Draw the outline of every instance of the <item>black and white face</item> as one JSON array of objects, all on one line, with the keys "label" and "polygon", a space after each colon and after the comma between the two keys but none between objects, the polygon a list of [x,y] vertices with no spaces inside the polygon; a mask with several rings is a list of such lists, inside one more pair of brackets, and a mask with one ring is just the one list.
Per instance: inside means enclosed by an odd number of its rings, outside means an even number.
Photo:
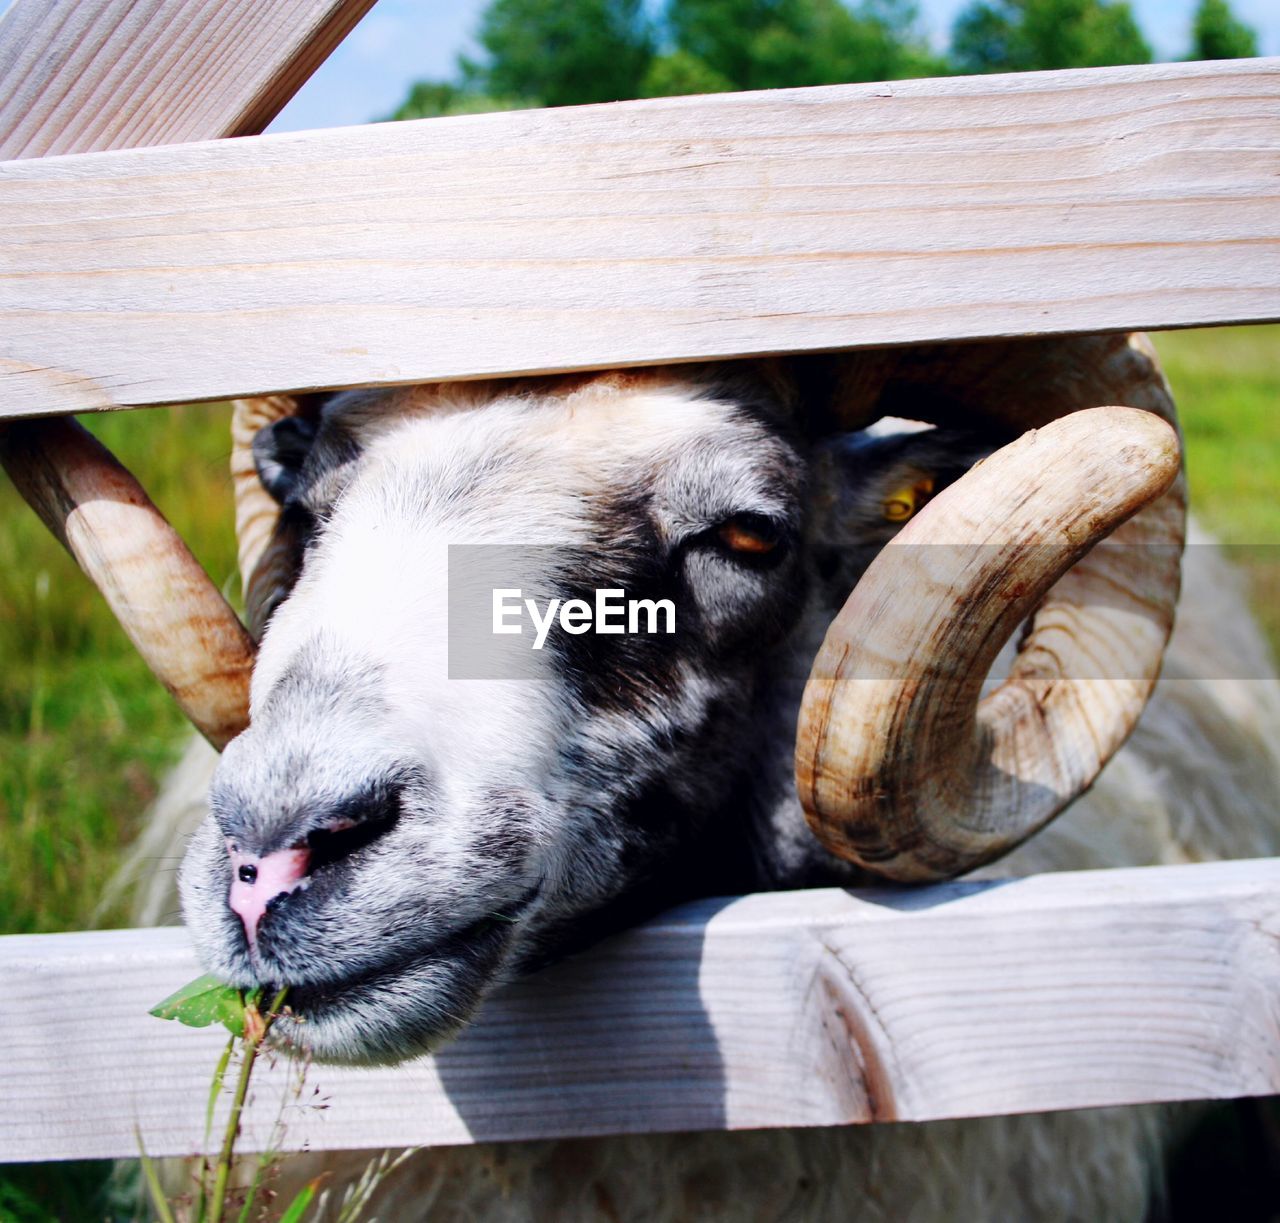
[{"label": "black and white face", "polygon": [[[767,380],[674,370],[525,386],[461,384],[336,395],[313,426],[293,419],[264,430],[254,448],[264,485],[281,501],[283,530],[297,541],[301,573],[269,622],[253,678],[250,728],[226,748],[211,791],[211,814],[195,836],[180,875],[184,913],[206,967],[236,985],[288,985],[292,1007],[306,1021],[290,1033],[322,1059],[391,1061],[433,1047],[463,1024],[495,983],[676,900],[787,881],[787,867],[760,871],[760,847],[747,851],[745,794],[760,791],[764,759],[788,797],[794,710],[777,713],[779,671],[795,694],[824,626],[872,549],[898,529],[892,501],[951,444],[945,439],[851,437],[806,454],[789,438]],[[512,564],[499,583],[546,602],[611,589],[675,605],[676,632],[607,635],[552,630],[516,678],[450,678],[451,547],[493,547]],[[783,857],[812,842],[798,812]]]},{"label": "black and white face", "polygon": [[[642,890],[656,907],[667,893],[655,880],[705,833],[705,819],[739,776],[761,660],[788,633],[802,609],[805,464],[768,412],[687,376],[592,379],[570,392],[517,394],[469,384],[336,396],[314,430],[291,421],[259,438],[259,469],[305,546],[300,576],[267,627],[252,684],[252,726],[225,750],[211,794],[211,816],[198,831],[180,875],[185,917],[207,967],[238,984],[288,984],[292,1006],[307,1020],[296,1035],[321,1058],[391,1059],[431,1047],[467,1019],[488,989],[519,966],[593,934],[592,920]],[[552,631],[522,678],[449,678],[449,548],[499,544],[524,561],[506,584],[547,598],[585,596],[602,587],[675,603],[677,631],[613,635]]]}]

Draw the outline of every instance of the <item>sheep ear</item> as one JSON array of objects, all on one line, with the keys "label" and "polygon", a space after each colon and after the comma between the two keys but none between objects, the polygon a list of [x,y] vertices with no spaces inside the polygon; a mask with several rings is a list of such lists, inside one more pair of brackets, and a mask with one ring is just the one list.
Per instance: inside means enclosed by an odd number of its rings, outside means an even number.
[{"label": "sheep ear", "polygon": [[253,436],[252,449],[254,465],[263,487],[277,503],[283,504],[296,491],[304,464],[314,442],[316,434],[316,425],[311,421],[301,416],[287,416],[264,426]]}]

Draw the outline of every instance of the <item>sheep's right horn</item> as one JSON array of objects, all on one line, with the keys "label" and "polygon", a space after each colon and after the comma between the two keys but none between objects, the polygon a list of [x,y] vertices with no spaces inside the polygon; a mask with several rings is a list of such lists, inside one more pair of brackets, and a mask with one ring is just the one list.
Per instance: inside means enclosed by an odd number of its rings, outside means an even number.
[{"label": "sheep's right horn", "polygon": [[[1155,414],[1129,408],[1101,407],[1074,412],[1026,434],[983,461],[928,505],[875,559],[829,630],[805,691],[797,738],[796,783],[812,828],[830,850],[890,878],[909,881],[950,877],[1000,856],[1038,829],[1088,786],[1132,730],[1158,674],[1177,599],[1182,515],[1180,498],[1157,499],[1178,477],[1181,451],[1175,429]],[[1006,682],[983,700],[981,688],[1002,646],[1033,612],[1035,617]]]}]

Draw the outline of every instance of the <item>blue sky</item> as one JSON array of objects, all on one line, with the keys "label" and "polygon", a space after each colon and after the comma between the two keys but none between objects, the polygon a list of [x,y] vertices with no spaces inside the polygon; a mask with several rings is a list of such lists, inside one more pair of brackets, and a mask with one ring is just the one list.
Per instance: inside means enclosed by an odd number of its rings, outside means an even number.
[{"label": "blue sky", "polygon": [[[414,79],[450,76],[457,53],[465,49],[486,0],[456,0],[451,4],[434,0],[381,0],[284,110],[269,130],[277,131],[348,125],[366,122],[392,111],[403,98]],[[1132,0],[1138,20],[1160,59],[1176,59],[1185,53],[1195,0]],[[1280,55],[1280,0],[1230,0],[1235,13],[1260,32],[1263,54]],[[923,26],[935,44],[942,45],[954,16],[966,0],[919,0]]]}]

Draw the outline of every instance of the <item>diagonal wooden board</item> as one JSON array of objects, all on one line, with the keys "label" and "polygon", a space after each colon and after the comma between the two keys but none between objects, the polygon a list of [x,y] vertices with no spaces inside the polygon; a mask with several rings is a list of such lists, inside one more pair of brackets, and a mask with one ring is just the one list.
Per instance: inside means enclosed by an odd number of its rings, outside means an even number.
[{"label": "diagonal wooden board", "polygon": [[260,132],[373,4],[371,0],[122,0],[16,0],[0,20],[0,157],[23,158],[254,134]]},{"label": "diagonal wooden board", "polygon": [[[915,1120],[1271,1093],[1280,1088],[1280,859],[1067,874],[896,891],[776,893],[690,905],[495,995],[474,1025],[436,1058],[378,1071],[311,1067],[303,1100],[324,1099],[327,1108],[291,1107],[284,1148],[336,1149],[637,1132]],[[198,1149],[210,1073],[226,1033],[190,1030],[148,1017],[146,1008],[194,975],[194,960],[184,931],[166,929],[0,938],[0,1026],[5,1042],[0,1160],[130,1156],[136,1151],[135,1124],[151,1154],[182,1154]],[[257,1081],[243,1149],[261,1149],[285,1091],[287,1069],[281,1064]]]},{"label": "diagonal wooden board", "polygon": [[259,392],[936,340],[1280,319],[1280,60],[1254,60],[829,87],[458,118],[4,164],[0,176],[0,415],[136,406]]}]

